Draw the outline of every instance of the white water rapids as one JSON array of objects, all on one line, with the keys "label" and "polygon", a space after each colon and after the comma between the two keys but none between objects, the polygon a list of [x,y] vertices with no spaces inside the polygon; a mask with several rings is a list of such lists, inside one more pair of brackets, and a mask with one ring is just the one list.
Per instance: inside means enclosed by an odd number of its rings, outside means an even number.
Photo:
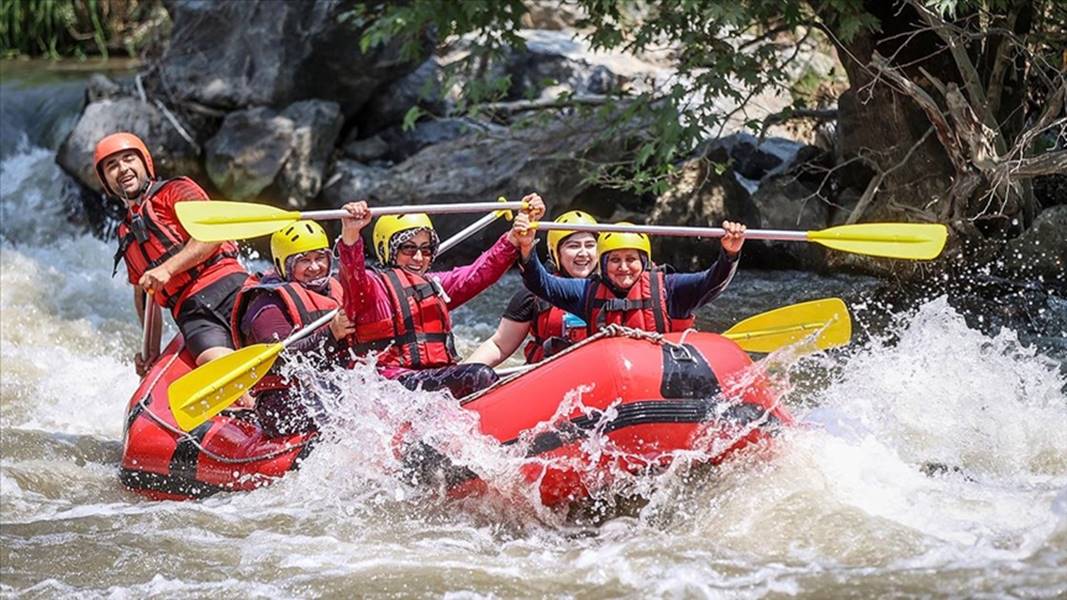
[{"label": "white water rapids", "polygon": [[[54,149],[38,147],[23,136],[0,162],[2,245],[0,249],[0,593],[28,597],[307,597],[364,595],[478,597],[836,597],[840,596],[1063,597],[1067,589],[1067,385],[1055,361],[1019,343],[1010,330],[991,338],[970,328],[942,297],[899,313],[890,329],[847,352],[789,364],[796,385],[786,401],[803,423],[778,437],[772,449],[716,469],[676,470],[646,482],[647,505],[615,506],[596,518],[548,512],[522,493],[458,502],[409,485],[389,468],[391,421],[418,415],[424,432],[450,443],[481,472],[505,476],[515,457],[470,432],[474,425],[442,396],[404,392],[361,371],[330,376],[349,390],[332,405],[340,437],[319,446],[300,469],[269,488],[189,502],[151,502],[122,489],[117,478],[124,409],[137,383],[130,358],[140,343],[124,276],[110,277],[113,247],[67,222],[64,175],[54,163]],[[708,314],[724,321],[793,300],[806,275],[742,273]],[[488,334],[517,280],[509,278],[504,286],[458,314],[462,352]],[[824,284],[847,291],[854,280],[826,278]],[[766,298],[759,308],[746,303],[754,294]]]}]

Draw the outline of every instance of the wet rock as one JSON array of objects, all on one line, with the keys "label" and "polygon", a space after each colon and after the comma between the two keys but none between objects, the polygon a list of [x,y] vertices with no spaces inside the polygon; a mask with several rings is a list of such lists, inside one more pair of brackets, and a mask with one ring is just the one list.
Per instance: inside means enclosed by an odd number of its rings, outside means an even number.
[{"label": "wet rock", "polygon": [[483,133],[491,131],[501,135],[505,132],[505,128],[464,118],[449,118],[445,119],[431,119],[420,121],[411,129],[407,131],[397,125],[384,131],[377,137],[387,146],[386,152],[379,157],[395,163],[402,162],[426,147],[452,140],[474,133]]},{"label": "wet rock", "polygon": [[95,102],[106,99],[113,99],[123,95],[121,86],[103,74],[95,73],[89,79],[86,85],[86,97],[89,103]]},{"label": "wet rock", "polygon": [[294,125],[292,121],[267,108],[262,107],[231,112],[227,115],[219,131],[206,143],[206,170],[211,180],[228,200],[246,200],[257,196],[273,183],[289,156],[292,144]]},{"label": "wet rock", "polygon": [[73,129],[58,149],[56,159],[58,164],[82,183],[97,191],[102,191],[92,162],[94,149],[98,141],[107,135],[122,131],[134,133],[144,140],[153,157],[158,176],[165,177],[183,175],[198,179],[203,175],[197,148],[185,140],[156,106],[134,98],[120,97],[90,103],[84,110]]},{"label": "wet rock", "polygon": [[291,150],[277,181],[282,199],[291,207],[303,208],[309,199],[318,195],[321,189],[326,168],[343,123],[339,105],[333,102],[310,100],[296,103],[286,108],[281,115],[292,122]]},{"label": "wet rock", "polygon": [[[568,210],[575,198],[589,187],[580,169],[580,159],[603,161],[618,160],[626,145],[622,139],[599,143],[595,139],[603,130],[597,120],[572,117],[548,120],[542,126],[506,130],[502,135],[470,134],[457,139],[427,147],[389,171],[389,176],[372,191],[381,202],[401,202],[414,204],[489,201],[501,196],[516,200],[533,191],[539,192],[552,207],[553,214]],[[470,216],[435,216],[435,223],[446,236],[471,222]],[[478,248],[500,233],[499,227],[486,232],[465,247]],[[456,257],[464,255],[463,249],[457,248]],[[620,136],[631,135],[634,131],[623,131]]]},{"label": "wet rock", "polygon": [[[718,227],[724,219],[735,220],[750,224],[756,221],[757,215],[748,191],[736,178],[728,166],[730,158],[724,147],[718,147],[687,161],[682,165],[669,191],[657,199],[648,219],[650,223],[700,227]],[[653,237],[653,250],[657,262],[668,263],[682,271],[706,268],[718,253],[718,241],[691,238],[677,238]]]},{"label": "wet rock", "polygon": [[319,197],[319,204],[331,207],[339,207],[348,202],[368,199],[377,187],[387,176],[388,170],[377,167],[371,166],[355,161],[342,159],[336,162],[325,185]]},{"label": "wet rock", "polygon": [[314,97],[338,102],[344,115],[352,116],[383,86],[415,69],[422,61],[410,63],[400,57],[400,39],[362,54],[358,40],[364,24],[357,19],[345,18],[356,5],[350,0],[296,0],[289,2],[270,0],[246,0],[239,2],[174,1],[167,5],[173,24],[170,43],[164,54],[158,70],[158,85],[175,102],[191,101],[210,107],[230,110],[253,106],[285,106],[295,101]]},{"label": "wet rock", "polygon": [[231,112],[225,119],[219,131],[206,145],[206,164],[209,177],[228,199],[243,200],[258,196],[270,188],[269,196],[294,208],[301,208],[320,191],[324,173],[342,124],[339,108],[336,103],[313,100],[295,103],[280,113],[263,107]]},{"label": "wet rock", "polygon": [[441,115],[448,113],[448,103],[444,100],[442,87],[443,75],[441,67],[436,58],[430,58],[412,72],[388,85],[384,90],[374,95],[357,117],[360,129],[366,134],[371,134],[401,123],[410,108],[418,106],[427,113]]},{"label": "wet rock", "polygon": [[353,138],[345,142],[342,151],[345,157],[359,162],[368,163],[383,159],[390,150],[389,145],[380,135],[375,135],[368,138],[362,139]]},{"label": "wet rock", "polygon": [[736,133],[710,141],[707,145],[707,151],[722,149],[728,154],[734,172],[752,182],[758,182],[765,177],[785,171],[798,162],[798,153],[804,148],[803,144],[785,138],[767,137],[757,147],[758,138],[748,133]]},{"label": "wet rock", "polygon": [[511,82],[508,92],[508,99],[517,100],[541,97],[554,98],[565,92],[577,95],[604,95],[622,87],[626,80],[612,71],[608,66],[596,63],[591,57],[569,55],[562,50],[573,45],[572,41],[559,39],[564,32],[527,32],[529,38],[525,49],[512,51],[503,67]]},{"label": "wet rock", "polygon": [[1030,228],[1017,238],[1008,242],[1002,256],[1004,267],[1012,276],[1025,279],[1038,279],[1046,283],[1067,287],[1067,238],[1064,234],[1067,229],[1067,205],[1059,205],[1047,209],[1040,213]]},{"label": "wet rock", "polygon": [[[817,189],[804,184],[792,172],[766,177],[752,196],[751,201],[757,212],[757,219],[748,225],[754,228],[802,231],[823,229],[830,223],[829,205],[819,194]],[[825,268],[825,251],[818,244],[753,240],[745,243],[746,262],[759,264],[771,268],[785,268],[819,270]]]}]

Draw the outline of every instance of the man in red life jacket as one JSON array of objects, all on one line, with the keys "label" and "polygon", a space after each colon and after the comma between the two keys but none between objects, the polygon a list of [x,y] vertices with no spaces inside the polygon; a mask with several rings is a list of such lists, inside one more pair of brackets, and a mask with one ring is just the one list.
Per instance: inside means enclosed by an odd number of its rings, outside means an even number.
[{"label": "man in red life jacket", "polygon": [[[237,247],[233,242],[205,243],[192,239],[179,222],[174,211],[175,203],[183,201],[208,201],[207,193],[187,177],[164,180],[157,180],[152,157],[142,140],[130,133],[115,133],[100,140],[95,149],[94,166],[105,193],[123,202],[127,210],[118,230],[119,247],[115,259],[115,270],[120,259],[125,261],[130,283],[134,285],[134,303],[139,316],[143,319],[145,293],[162,307],[169,308],[189,350],[199,365],[232,352],[233,346],[229,323],[234,301],[248,275],[237,260]],[[141,375],[147,368],[139,354],[134,360]]]}]

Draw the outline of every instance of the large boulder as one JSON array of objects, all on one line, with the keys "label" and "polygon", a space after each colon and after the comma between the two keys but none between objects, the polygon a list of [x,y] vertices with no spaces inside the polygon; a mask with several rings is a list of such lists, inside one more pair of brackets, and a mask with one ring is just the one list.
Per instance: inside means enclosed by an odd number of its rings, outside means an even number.
[{"label": "large boulder", "polygon": [[1042,211],[1031,226],[1023,234],[1006,245],[1002,257],[1005,272],[1016,278],[1028,280],[1038,279],[1048,283],[1067,287],[1067,238],[1064,234],[1067,229],[1067,205],[1057,205]]},{"label": "large boulder", "polygon": [[331,102],[311,100],[296,103],[279,112],[263,107],[231,112],[227,115],[219,131],[206,144],[206,164],[209,177],[228,199],[243,200],[264,196],[294,208],[304,208],[308,200],[319,194],[334,144],[340,132],[342,121],[338,104]]},{"label": "large boulder", "polygon": [[323,188],[319,198],[320,204],[331,207],[339,207],[348,202],[363,200],[367,200],[387,176],[388,171],[382,168],[368,165],[352,160],[341,159],[335,162],[329,178]]},{"label": "large boulder", "polygon": [[395,163],[399,163],[414,155],[426,147],[457,139],[475,133],[489,133],[502,134],[507,130],[500,126],[479,122],[466,118],[446,118],[442,119],[429,119],[417,122],[409,131],[399,126],[392,127],[375,136],[387,146],[387,150],[378,158]]},{"label": "large boulder", "polygon": [[[686,161],[672,180],[670,189],[658,198],[648,218],[649,223],[668,225],[700,227],[717,227],[726,219],[750,223],[757,219],[748,190],[740,183],[728,165],[730,160],[727,150],[721,146]],[[683,271],[706,268],[718,253],[718,243],[695,238],[654,237],[653,252],[657,262],[670,264]]]},{"label": "large boulder", "polygon": [[[748,223],[751,228],[806,231],[823,229],[828,226],[830,218],[830,207],[817,190],[805,184],[792,173],[771,175],[763,181],[750,199],[756,210],[756,219]],[[748,241],[745,246],[746,262],[772,268],[791,268],[817,270],[825,268],[825,253],[821,245],[806,243],[766,241]]]},{"label": "large boulder", "polygon": [[[352,116],[383,86],[415,69],[422,61],[409,62],[400,55],[401,40],[374,48],[365,55],[360,49],[360,36],[365,23],[350,16],[357,3],[351,0],[246,0],[221,2],[175,1],[168,3],[173,25],[170,42],[158,68],[158,83],[175,103],[190,101],[209,107],[230,110],[254,106],[285,106],[295,101],[314,97],[338,102],[345,116]],[[430,45],[426,44],[425,55],[429,55]]]},{"label": "large boulder", "polygon": [[206,143],[206,166],[209,177],[228,200],[245,200],[255,197],[272,184],[289,156],[293,134],[293,123],[269,108],[261,107],[228,113],[218,133]]},{"label": "large boulder", "polygon": [[391,83],[372,97],[356,119],[361,133],[365,136],[394,125],[399,125],[412,107],[418,106],[424,111],[431,114],[442,115],[448,112],[449,106],[445,100],[442,87],[444,78],[442,68],[435,57],[431,57],[416,69],[403,77]]},{"label": "large boulder", "polygon": [[87,105],[73,129],[58,149],[56,159],[60,166],[90,188],[102,192],[93,164],[93,152],[98,141],[106,135],[122,131],[134,133],[142,139],[152,154],[157,173],[162,177],[183,175],[198,179],[202,174],[199,158],[199,148],[187,141],[177,129],[155,105],[130,97],[105,98]]},{"label": "large boulder", "polygon": [[[580,166],[584,160],[608,162],[619,158],[627,145],[620,139],[597,143],[603,127],[593,118],[570,117],[548,121],[541,127],[514,128],[498,134],[475,133],[450,141],[430,146],[390,170],[387,175],[370,193],[374,201],[387,204],[416,204],[491,201],[502,195],[513,201],[535,191],[543,196],[554,214],[567,210],[590,186]],[[469,215],[435,216],[435,223],[446,237],[472,221]],[[500,232],[501,225],[473,239],[470,248],[481,248]],[[461,257],[470,254],[459,248],[454,256]],[[633,131],[623,131],[620,136],[631,135]]]},{"label": "large boulder", "polygon": [[282,199],[290,206],[297,208],[305,206],[308,200],[318,195],[322,186],[326,170],[343,123],[339,105],[333,102],[311,100],[296,103],[286,108],[281,115],[290,120],[293,126],[290,154],[282,169],[278,183]]}]

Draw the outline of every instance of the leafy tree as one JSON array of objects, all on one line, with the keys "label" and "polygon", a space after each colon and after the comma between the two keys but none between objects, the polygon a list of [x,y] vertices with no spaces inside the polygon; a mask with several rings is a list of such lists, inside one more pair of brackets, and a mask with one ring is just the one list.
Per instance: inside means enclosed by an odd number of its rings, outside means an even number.
[{"label": "leafy tree", "polygon": [[[1064,106],[1067,35],[1067,4],[1056,0],[756,0],[738,3],[709,0],[572,0],[586,16],[575,25],[593,49],[623,50],[637,54],[670,48],[678,76],[653,88],[620,90],[604,98],[561,97],[552,102],[511,103],[502,120],[533,111],[551,117],[561,110],[595,111],[606,121],[605,139],[636,119],[645,123],[644,135],[635,140],[626,164],[591,164],[590,176],[613,185],[661,193],[677,165],[706,139],[720,135],[727,119],[741,113],[757,94],[788,86],[788,69],[804,43],[817,38],[834,45],[850,83],[836,111],[840,157],[821,189],[832,195],[849,186],[856,189],[848,220],[898,219],[949,222],[964,236],[1008,234],[1029,224],[1038,210],[1030,182],[1036,176],[1067,171]],[[367,47],[397,36],[407,38],[414,57],[421,34],[433,32],[442,47],[462,42],[469,45],[467,58],[451,65],[451,74],[462,87],[459,110],[485,114],[500,109],[510,82],[488,67],[509,48],[522,48],[524,41],[516,32],[528,7],[519,0],[446,2],[414,0],[398,5],[363,5],[356,12],[368,25],[361,42]],[[811,108],[798,103],[771,120],[812,116]],[[726,113],[714,107],[729,99],[738,108]],[[758,132],[766,124],[750,120],[744,125]]]}]

